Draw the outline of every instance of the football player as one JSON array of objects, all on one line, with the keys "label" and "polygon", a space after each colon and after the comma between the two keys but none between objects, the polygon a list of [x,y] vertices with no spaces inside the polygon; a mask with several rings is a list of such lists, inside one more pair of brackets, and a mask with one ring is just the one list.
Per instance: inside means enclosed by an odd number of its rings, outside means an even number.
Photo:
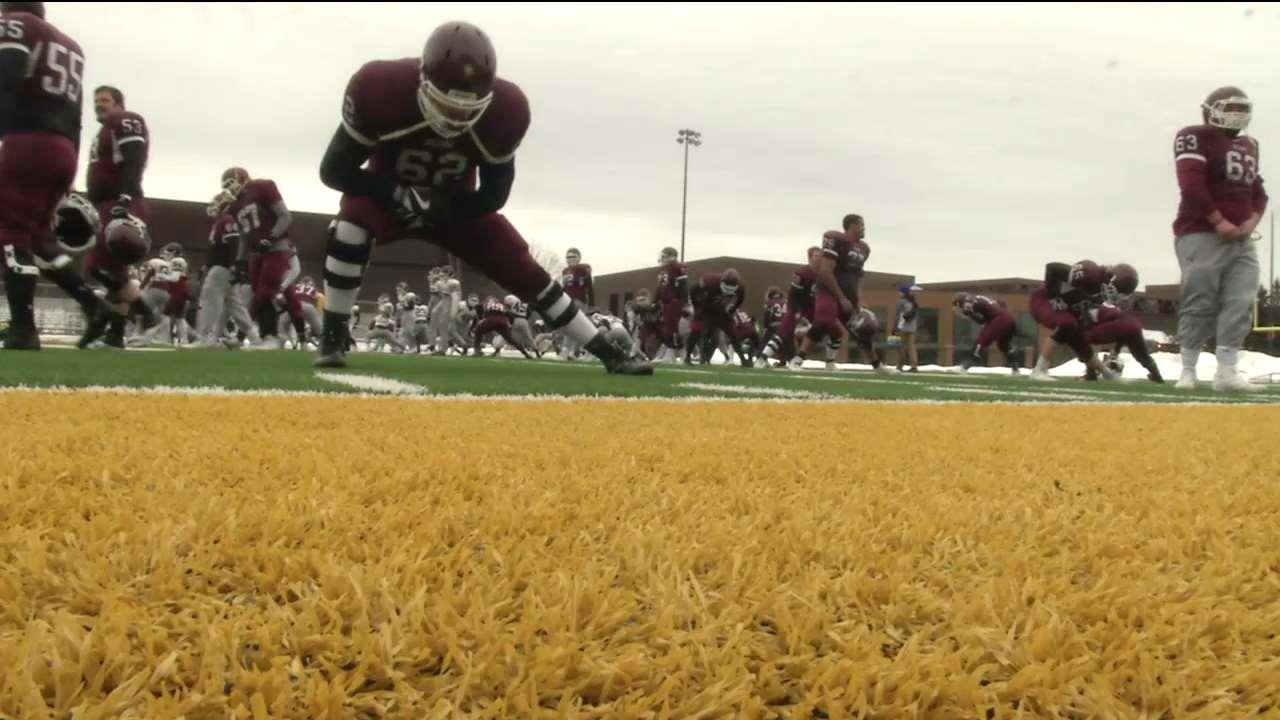
[{"label": "football player", "polygon": [[[553,329],[559,329],[601,360],[609,373],[652,374],[651,365],[630,358],[605,338],[566,293],[531,256],[527,243],[500,212],[514,183],[514,155],[529,125],[529,105],[518,86],[497,76],[496,53],[487,35],[473,24],[452,21],[431,32],[420,57],[367,63],[350,79],[344,99],[342,123],[331,140],[320,167],[323,183],[343,193],[335,237],[328,249],[325,290],[335,308],[347,308],[359,289],[374,240],[385,244],[409,237],[434,243],[481,272],[542,314]],[[318,366],[344,367],[342,334],[346,328],[344,315],[329,310],[325,320],[325,337]]]},{"label": "football player", "polygon": [[960,366],[966,373],[975,362],[981,362],[982,353],[993,344],[1001,351],[1013,375],[1018,373],[1018,351],[1012,344],[1016,334],[1016,319],[1004,306],[995,300],[982,295],[976,295],[965,292],[957,292],[953,298],[953,310],[958,317],[970,320],[977,324],[980,328],[977,340],[970,352],[961,354]]},{"label": "football player", "polygon": [[635,340],[642,352],[656,354],[664,344],[663,340],[664,334],[662,315],[662,306],[652,301],[648,289],[640,289],[636,294],[633,300],[633,308],[635,315],[635,322],[632,332]]},{"label": "football player", "polygon": [[454,326],[451,332],[451,339],[458,349],[461,355],[465,356],[471,346],[474,327],[478,323],[481,306],[479,295],[472,293],[467,296],[465,303],[460,303],[454,322]]},{"label": "football player", "polygon": [[[52,230],[59,207],[67,198],[76,174],[76,157],[81,134],[82,86],[85,58],[77,42],[46,21],[43,2],[8,2],[0,3],[0,119],[0,266],[10,309],[10,325],[3,346],[13,350],[39,350],[40,344],[34,314],[36,276],[43,274],[74,298],[91,319],[99,313],[98,300],[72,268],[71,260],[58,249]],[[79,209],[67,208],[84,222],[93,222]],[[81,227],[82,246],[88,242]]]},{"label": "football player", "polygon": [[301,274],[301,266],[288,235],[292,222],[292,217],[275,183],[268,179],[253,179],[243,167],[231,167],[223,172],[220,179],[222,190],[235,198],[225,212],[239,222],[241,237],[236,259],[241,267],[247,267],[252,294],[249,304],[249,312],[258,325],[261,341],[248,347],[255,350],[281,349],[284,345],[278,334],[278,315],[280,309],[285,309],[299,335],[305,335],[305,320],[299,300],[285,292]]},{"label": "football player", "polygon": [[730,267],[721,273],[710,273],[703,275],[690,291],[690,300],[692,307],[692,315],[689,332],[685,347],[685,364],[691,364],[694,348],[700,349],[700,363],[709,364],[719,333],[731,335],[733,318],[745,299],[745,291],[739,273]]},{"label": "football player", "polygon": [[1177,132],[1173,144],[1177,181],[1182,196],[1173,227],[1176,253],[1181,272],[1178,327],[1183,369],[1176,387],[1189,390],[1196,387],[1196,366],[1202,349],[1210,338],[1215,338],[1218,367],[1213,386],[1218,391],[1250,391],[1262,389],[1240,377],[1237,367],[1238,353],[1251,328],[1251,307],[1256,298],[1260,269],[1252,237],[1269,201],[1260,172],[1258,141],[1245,133],[1251,121],[1252,103],[1244,91],[1229,85],[1212,91],[1201,105],[1202,124],[1185,127]]},{"label": "football player", "polygon": [[737,355],[743,368],[750,368],[756,356],[761,350],[761,337],[755,321],[748,313],[743,310],[739,310],[735,313],[730,335],[732,349]]},{"label": "football player", "polygon": [[378,313],[371,321],[366,338],[366,344],[369,350],[374,352],[381,351],[384,346],[390,344],[394,353],[403,353],[404,347],[396,336],[394,315],[395,305],[389,301],[380,304]]},{"label": "football player", "polygon": [[821,258],[816,269],[816,289],[814,319],[805,341],[792,362],[793,367],[800,367],[816,342],[826,339],[828,348],[827,364],[830,368],[846,334],[845,330],[859,306],[858,285],[871,250],[865,241],[865,222],[858,214],[849,214],[842,220],[844,230],[824,232]]},{"label": "football player", "polygon": [[660,307],[661,319],[661,342],[664,347],[659,349],[655,357],[659,360],[676,360],[684,344],[680,339],[680,324],[683,312],[689,301],[689,294],[687,268],[680,260],[678,251],[672,247],[664,247],[661,252],[659,259],[660,268],[654,297]]},{"label": "football player", "polygon": [[318,345],[322,329],[322,319],[320,305],[322,298],[312,276],[304,276],[296,283],[287,289],[285,293],[293,295],[292,301],[296,301],[301,309],[305,323],[304,328],[306,332],[298,337],[299,344],[303,346],[308,342],[313,342]]},{"label": "football player", "polygon": [[415,303],[411,310],[411,319],[404,324],[407,337],[407,346],[412,348],[415,353],[421,354],[424,344],[430,349],[430,306],[426,303]]},{"label": "football player", "polygon": [[596,311],[590,314],[592,321],[630,355],[639,355],[642,351],[626,328],[622,319],[612,315]]},{"label": "football player", "polygon": [[[214,347],[219,345],[228,320],[255,345],[261,341],[257,328],[250,318],[244,296],[238,289],[240,285],[248,282],[248,278],[237,270],[236,257],[240,247],[241,233],[239,224],[227,211],[235,198],[224,189],[215,196],[205,211],[212,221],[209,237],[209,248],[199,300],[196,331],[199,338],[193,347]],[[230,347],[238,347],[239,341],[232,343],[228,337],[226,344]]]},{"label": "football player", "polygon": [[[481,346],[484,339],[491,334],[497,334],[506,343],[516,348],[527,360],[532,358],[524,347],[515,341],[511,332],[511,324],[506,305],[495,297],[489,296],[485,300],[481,310],[480,319],[475,328],[474,332],[473,347],[476,358],[481,356]],[[493,356],[498,357],[501,347],[495,340]]]},{"label": "football player", "polygon": [[816,294],[817,267],[823,256],[823,249],[813,245],[807,251],[808,262],[795,270],[791,281],[781,322],[777,334],[766,343],[762,356],[757,362],[757,367],[768,368],[772,360],[776,358],[786,361],[792,357],[797,346],[796,341],[798,322],[802,320],[810,327],[813,320],[814,305]]},{"label": "football player", "polygon": [[[504,303],[508,309],[508,314],[511,320],[512,335],[518,345],[533,352],[537,357],[541,358],[541,352],[537,349],[532,329],[529,320],[528,305],[522,302],[514,295],[507,295],[504,299]],[[616,337],[611,336],[620,347],[629,348],[627,343],[618,342]]]},{"label": "football player", "polygon": [[888,367],[882,364],[882,360],[874,345],[875,338],[881,332],[881,322],[869,308],[860,308],[855,314],[848,328],[854,345],[860,349],[874,370],[879,373],[888,374],[892,372]]}]

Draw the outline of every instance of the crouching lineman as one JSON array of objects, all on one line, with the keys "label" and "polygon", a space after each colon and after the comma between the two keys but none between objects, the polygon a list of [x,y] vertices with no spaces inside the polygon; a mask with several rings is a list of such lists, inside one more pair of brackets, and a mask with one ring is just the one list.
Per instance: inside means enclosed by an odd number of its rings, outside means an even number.
[{"label": "crouching lineman", "polygon": [[590,314],[591,321],[605,333],[630,356],[643,357],[643,351],[627,329],[622,319],[609,314],[596,311]]},{"label": "crouching lineman", "polygon": [[887,374],[891,373],[891,369],[884,365],[878,351],[874,348],[874,343],[882,328],[880,321],[869,308],[860,308],[854,315],[848,329],[854,345],[860,349],[868,362],[876,372]]},{"label": "crouching lineman", "polygon": [[790,360],[795,354],[798,323],[803,322],[810,326],[813,321],[816,290],[816,276],[817,268],[823,256],[823,249],[814,245],[807,250],[807,264],[798,267],[794,272],[777,332],[767,340],[761,357],[757,362],[757,367],[768,368],[775,358],[784,361]]},{"label": "crouching lineman", "polygon": [[[536,346],[535,337],[529,321],[529,313],[527,304],[523,303],[514,295],[507,295],[504,299],[504,303],[507,307],[512,329],[512,334],[517,344],[533,352],[537,357],[541,358],[541,353]],[[620,347],[627,348],[622,343],[618,343]]]},{"label": "crouching lineman", "polygon": [[132,312],[141,317],[144,329],[150,329],[158,322],[150,309],[142,302],[140,285],[137,279],[130,276],[130,267],[144,259],[149,249],[150,239],[145,224],[134,215],[111,219],[102,231],[100,239],[85,260],[86,274],[104,287],[106,294],[101,310],[88,324],[78,344],[81,349],[89,347],[101,339],[106,346],[123,348],[126,316]]},{"label": "crouching lineman", "polygon": [[[485,337],[492,334],[498,334],[503,341],[517,349],[527,359],[531,359],[528,351],[513,338],[511,323],[506,305],[495,297],[489,295],[482,306],[480,319],[476,326],[474,333],[474,350],[476,358],[481,356],[481,346]],[[495,340],[493,356],[500,354],[501,347]]]},{"label": "crouching lineman", "polygon": [[953,309],[958,317],[971,320],[980,327],[978,338],[972,350],[960,357],[960,367],[967,372],[974,363],[980,363],[982,355],[988,347],[995,345],[1005,357],[1012,374],[1017,375],[1019,366],[1016,350],[1012,344],[1016,334],[1016,319],[1006,308],[996,301],[985,296],[959,292],[953,297]]},{"label": "crouching lineman", "polygon": [[532,256],[524,238],[499,211],[505,206],[515,179],[514,157],[531,121],[528,101],[518,86],[496,75],[496,51],[486,33],[470,23],[450,22],[431,32],[419,58],[368,62],[351,77],[343,100],[341,121],[321,161],[320,176],[325,185],[342,193],[336,232],[327,249],[325,295],[330,298],[318,367],[345,367],[346,316],[341,311],[355,302],[374,244],[414,239],[430,242],[470,265],[538,311],[551,326],[601,360],[609,374],[652,375],[651,364],[628,357],[604,336]]}]

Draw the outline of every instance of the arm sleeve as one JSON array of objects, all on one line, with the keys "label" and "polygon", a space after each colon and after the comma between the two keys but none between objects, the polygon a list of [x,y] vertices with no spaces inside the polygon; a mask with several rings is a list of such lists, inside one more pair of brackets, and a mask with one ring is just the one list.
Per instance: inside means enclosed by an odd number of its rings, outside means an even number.
[{"label": "arm sleeve", "polygon": [[393,180],[365,171],[362,166],[372,153],[371,148],[360,143],[350,135],[344,127],[340,126],[333,136],[321,162],[320,177],[323,184],[330,188],[346,194],[371,197],[385,205],[390,205],[396,187]]},{"label": "arm sleeve", "polygon": [[450,209],[451,219],[466,220],[478,218],[500,210],[507,202],[514,182],[515,172],[514,160],[501,164],[482,163],[479,167],[479,187],[476,191],[464,192],[453,198]]},{"label": "arm sleeve", "polygon": [[1252,207],[1254,212],[1261,216],[1265,213],[1269,199],[1264,186],[1264,182],[1262,178],[1258,177],[1253,185],[1252,202]]},{"label": "arm sleeve", "polygon": [[18,97],[25,75],[28,58],[30,51],[23,46],[14,44],[0,50],[0,133],[7,132],[16,121]]},{"label": "arm sleeve", "polygon": [[119,143],[118,148],[123,158],[121,173],[121,186],[125,193],[133,197],[140,197],[141,193],[140,183],[143,169],[145,144],[141,142]]},{"label": "arm sleeve", "polygon": [[594,291],[593,275],[589,267],[588,267],[583,278],[583,282],[585,286],[588,306],[592,307],[596,306]]},{"label": "arm sleeve", "polygon": [[1048,263],[1045,268],[1045,287],[1049,298],[1055,298],[1060,295],[1062,286],[1069,281],[1071,268],[1066,263]]}]

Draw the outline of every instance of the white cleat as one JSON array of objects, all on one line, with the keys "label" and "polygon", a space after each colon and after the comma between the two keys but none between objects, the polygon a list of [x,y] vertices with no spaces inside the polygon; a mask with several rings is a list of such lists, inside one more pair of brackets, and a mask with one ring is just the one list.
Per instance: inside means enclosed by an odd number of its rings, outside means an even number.
[{"label": "white cleat", "polygon": [[283,340],[278,337],[268,337],[246,347],[245,350],[256,351],[263,351],[282,350],[284,346]]},{"label": "white cleat", "polygon": [[758,369],[770,369],[770,359],[763,356],[758,356],[754,362],[754,367]]},{"label": "white cleat", "polygon": [[828,360],[825,364],[825,370],[830,371],[837,371],[837,366],[834,361]]},{"label": "white cleat", "polygon": [[1197,387],[1197,378],[1194,369],[1184,369],[1181,373],[1180,377],[1174,387],[1179,390],[1195,390]]},{"label": "white cleat", "polygon": [[1218,392],[1258,392],[1263,390],[1262,386],[1250,383],[1236,372],[1234,368],[1226,367],[1220,367],[1214,378],[1213,389]]},{"label": "white cleat", "polygon": [[1037,368],[1032,370],[1028,377],[1030,380],[1040,382],[1053,382],[1055,379],[1045,370],[1041,370]]},{"label": "white cleat", "polygon": [[802,370],[804,365],[804,359],[797,357],[793,357],[788,363],[787,368],[794,371]]}]

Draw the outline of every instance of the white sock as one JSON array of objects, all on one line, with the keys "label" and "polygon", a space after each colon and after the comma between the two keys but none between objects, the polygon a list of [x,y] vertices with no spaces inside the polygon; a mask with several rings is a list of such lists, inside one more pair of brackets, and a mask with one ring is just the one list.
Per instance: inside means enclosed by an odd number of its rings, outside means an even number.
[{"label": "white sock", "polygon": [[1189,350],[1184,348],[1181,353],[1182,367],[1184,373],[1194,373],[1200,353],[1199,350]]},{"label": "white sock", "polygon": [[584,346],[595,337],[599,330],[587,317],[584,312],[578,311],[574,316],[561,330],[565,336],[573,341],[575,351]]},{"label": "white sock", "polygon": [[1231,347],[1217,347],[1215,354],[1219,368],[1227,367],[1234,373],[1237,364],[1239,349]]},{"label": "white sock", "polygon": [[326,282],[324,288],[326,300],[326,308],[331,308],[333,311],[343,315],[348,315],[351,307],[355,305],[359,290],[359,288],[351,289],[341,289],[333,288]]},{"label": "white sock", "polygon": [[1049,369],[1049,359],[1047,355],[1041,355],[1038,359],[1035,365],[1035,372],[1047,372]]}]

